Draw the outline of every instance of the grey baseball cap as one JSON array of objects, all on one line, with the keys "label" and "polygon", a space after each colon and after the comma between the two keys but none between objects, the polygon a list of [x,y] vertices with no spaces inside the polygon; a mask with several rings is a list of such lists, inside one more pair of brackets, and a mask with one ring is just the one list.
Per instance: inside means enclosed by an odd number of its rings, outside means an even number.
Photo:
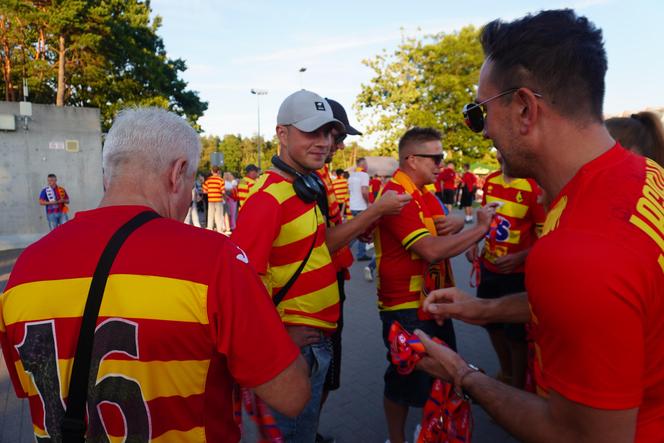
[{"label": "grey baseball cap", "polygon": [[278,111],[277,120],[277,125],[292,125],[304,132],[312,132],[329,123],[334,123],[340,131],[345,132],[346,128],[342,122],[334,118],[333,112],[329,103],[322,97],[315,93],[303,89],[288,96],[282,103]]}]

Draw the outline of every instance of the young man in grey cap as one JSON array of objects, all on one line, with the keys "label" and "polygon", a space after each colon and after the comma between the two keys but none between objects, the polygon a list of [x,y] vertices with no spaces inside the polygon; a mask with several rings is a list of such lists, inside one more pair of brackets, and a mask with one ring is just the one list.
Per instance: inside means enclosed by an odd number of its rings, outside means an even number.
[{"label": "young man in grey cap", "polygon": [[302,90],[287,97],[281,105],[278,113],[276,130],[281,148],[279,156],[272,158],[273,166],[257,182],[251,197],[245,202],[232,238],[246,253],[250,261],[261,277],[288,332],[309,365],[312,391],[311,399],[301,414],[294,419],[278,413],[274,413],[278,426],[286,442],[315,442],[323,386],[332,355],[330,337],[336,329],[339,316],[339,293],[336,274],[326,242],[325,191],[313,172],[323,167],[333,144],[333,131],[345,133],[345,125],[334,117],[328,101],[313,92]]}]

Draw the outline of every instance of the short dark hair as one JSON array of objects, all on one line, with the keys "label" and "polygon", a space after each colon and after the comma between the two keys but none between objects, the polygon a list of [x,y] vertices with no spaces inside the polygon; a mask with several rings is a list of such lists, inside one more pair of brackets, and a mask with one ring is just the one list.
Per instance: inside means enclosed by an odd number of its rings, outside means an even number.
[{"label": "short dark hair", "polygon": [[341,177],[343,175],[344,171],[344,170],[340,168],[341,169],[337,169],[335,172],[337,176],[337,177]]},{"label": "short dark hair", "polygon": [[361,157],[356,160],[356,165],[359,166],[361,162],[366,161],[366,158],[365,157]]},{"label": "short dark hair", "polygon": [[400,153],[409,147],[409,145],[417,143],[423,143],[431,141],[440,141],[442,137],[441,132],[432,127],[413,127],[404,134],[399,141],[398,149]]},{"label": "short dark hair", "polygon": [[47,178],[56,178],[57,180],[57,176],[55,174],[51,173],[47,175]]},{"label": "short dark hair", "polygon": [[535,89],[563,116],[580,118],[586,120],[590,117],[596,121],[603,121],[603,104],[605,89],[605,76],[607,69],[607,59],[601,30],[597,28],[586,17],[578,16],[570,9],[544,11],[507,23],[498,19],[489,23],[483,28],[480,38],[485,57],[494,63],[492,80],[502,90],[517,87],[529,87]]}]

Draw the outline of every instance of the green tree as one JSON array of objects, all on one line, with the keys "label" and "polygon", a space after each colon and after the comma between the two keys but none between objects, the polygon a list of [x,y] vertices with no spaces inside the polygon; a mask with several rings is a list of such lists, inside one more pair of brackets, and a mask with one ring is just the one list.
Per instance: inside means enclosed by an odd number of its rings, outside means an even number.
[{"label": "green tree", "polygon": [[118,110],[133,105],[151,105],[164,107],[186,117],[194,126],[207,107],[207,103],[201,101],[197,93],[189,90],[179,75],[187,69],[183,60],[168,58],[162,39],[157,34],[162,19],[157,16],[152,19],[149,1],[131,0],[2,0],[0,11],[0,59],[4,68],[0,84],[5,91],[5,99],[18,100],[18,85],[26,77],[31,89],[30,100],[39,103],[54,103],[58,105],[91,106],[101,108],[103,129],[107,129]]},{"label": "green tree", "polygon": [[455,162],[470,161],[483,157],[492,144],[481,136],[466,128],[461,111],[464,104],[474,100],[483,56],[478,37],[480,32],[471,25],[451,34],[441,33],[418,40],[413,38],[407,39],[389,56],[386,51],[372,59],[363,62],[374,71],[374,75],[369,84],[363,84],[355,105],[363,119],[367,133],[378,135],[378,153],[396,156],[399,137],[408,129],[414,126],[433,126],[444,133],[444,148]]}]

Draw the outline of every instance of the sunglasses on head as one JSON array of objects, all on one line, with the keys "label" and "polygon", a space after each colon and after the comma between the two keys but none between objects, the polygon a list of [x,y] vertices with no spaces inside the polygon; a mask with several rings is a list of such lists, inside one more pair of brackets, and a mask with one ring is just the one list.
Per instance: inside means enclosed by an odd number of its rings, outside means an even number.
[{"label": "sunglasses on head", "polygon": [[[515,87],[506,90],[479,103],[469,103],[465,105],[462,110],[462,113],[464,117],[465,124],[473,131],[478,133],[483,131],[487,113],[484,105],[493,100],[513,93],[519,90],[519,87]],[[542,95],[536,92],[532,93],[537,97],[541,99]]]},{"label": "sunglasses on head", "polygon": [[441,164],[444,159],[444,154],[411,154],[412,156],[417,157],[428,158],[432,159],[437,166]]}]

